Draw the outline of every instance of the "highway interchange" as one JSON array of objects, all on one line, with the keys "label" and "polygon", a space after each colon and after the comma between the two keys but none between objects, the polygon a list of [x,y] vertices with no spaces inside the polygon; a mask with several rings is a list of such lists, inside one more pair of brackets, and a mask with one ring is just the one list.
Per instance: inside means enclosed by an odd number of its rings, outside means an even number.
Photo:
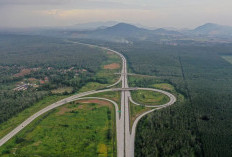
[{"label": "highway interchange", "polygon": [[[115,107],[116,119],[117,153],[117,157],[134,157],[134,144],[136,131],[136,127],[140,119],[146,115],[152,112],[169,106],[175,103],[176,99],[175,96],[168,92],[162,90],[149,88],[129,88],[128,83],[127,63],[126,59],[122,54],[118,52],[105,47],[101,47],[93,45],[87,44],[82,44],[89,46],[94,47],[113,52],[121,57],[122,61],[122,65],[121,76],[117,82],[107,87],[109,89],[98,90],[94,90],[82,93],[77,94],[64,99],[50,105],[39,111],[27,119],[13,130],[2,138],[0,141],[0,147],[17,134],[29,124],[34,120],[45,113],[67,103],[78,100],[83,99],[96,99],[108,101],[112,103]],[[129,100],[136,105],[143,105],[135,102],[133,100],[130,93],[131,90],[148,90],[161,93],[167,95],[171,100],[167,103],[162,105],[156,106],[144,105],[146,107],[150,107],[150,110],[138,116],[135,120],[130,131],[130,123]],[[121,107],[120,110],[117,103],[111,100],[105,98],[93,97],[86,97],[86,96],[98,93],[101,93],[111,91],[118,91],[119,89],[121,92]],[[122,87],[120,88],[109,88],[121,83]],[[76,41],[72,43],[77,43]]]}]

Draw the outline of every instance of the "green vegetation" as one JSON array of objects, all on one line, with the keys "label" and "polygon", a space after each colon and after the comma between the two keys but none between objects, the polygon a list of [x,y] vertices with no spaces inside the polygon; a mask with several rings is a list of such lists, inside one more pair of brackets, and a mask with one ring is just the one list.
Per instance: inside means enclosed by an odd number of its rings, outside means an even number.
[{"label": "green vegetation", "polygon": [[0,149],[1,156],[8,156],[9,153],[14,154],[17,156],[81,156],[116,156],[115,126],[114,121],[115,120],[114,109],[113,105],[107,102],[102,101],[90,102],[84,100],[79,102],[74,102],[58,108],[51,112],[46,114],[38,119],[28,126],[21,132]]},{"label": "green vegetation", "polygon": [[96,76],[103,79],[107,79],[107,81],[109,85],[115,83],[119,78],[119,76],[115,75],[115,73],[119,73],[121,70],[121,62],[122,62],[120,57],[114,53],[109,51],[107,52],[106,53],[108,58],[107,59],[107,60],[102,63],[101,70],[98,72]]},{"label": "green vegetation", "polygon": [[169,97],[161,93],[152,91],[142,90],[138,90],[134,91],[131,91],[131,95],[133,100],[138,103],[144,105],[152,105],[156,106],[157,105],[161,105],[165,104],[170,100]]},{"label": "green vegetation", "polygon": [[[1,58],[0,59],[0,109],[1,107],[0,116],[0,125],[18,113],[29,107],[33,106],[34,103],[38,102],[48,95],[56,94],[65,95],[79,91],[79,89],[89,82],[108,83],[94,75],[101,69],[101,63],[107,60],[107,55],[102,50],[81,45],[67,43],[60,39],[45,37],[32,36],[14,35],[1,35],[0,40],[1,44],[0,51]],[[23,89],[17,89],[16,86],[22,86]],[[64,92],[60,93],[61,89],[63,89],[66,88]]]},{"label": "green vegetation", "polygon": [[131,129],[134,122],[137,117],[143,113],[152,109],[153,108],[149,108],[141,105],[136,105],[131,102],[129,102],[130,112],[130,129]]},{"label": "green vegetation", "polygon": [[[122,86],[122,82],[120,81],[119,83],[111,87],[112,88],[121,88]],[[117,82],[119,79],[118,77],[118,79]]]},{"label": "green vegetation", "polygon": [[146,75],[156,76],[155,78],[129,77],[129,82],[131,86],[148,87],[154,87],[154,84],[167,83],[172,85],[177,93],[173,93],[178,96],[178,102],[170,107],[152,113],[142,119],[138,125],[135,144],[135,156],[213,156],[231,156],[232,134],[232,128],[230,124],[232,120],[232,94],[232,64],[224,60],[221,56],[232,56],[232,44],[217,44],[203,43],[178,41],[178,45],[159,44],[148,41],[140,42],[134,41],[133,44],[105,43],[104,45],[123,53],[127,58],[131,72]]},{"label": "green vegetation", "polygon": [[136,75],[130,76],[129,74],[128,80],[129,86],[132,87],[147,87],[154,88],[153,84],[157,84],[164,83],[161,80],[156,77],[155,78],[147,77],[143,77]]},{"label": "green vegetation", "polygon": [[90,82],[88,83],[79,90],[79,92],[84,92],[92,90],[96,90],[104,88],[106,85],[104,84],[99,83],[95,82]]},{"label": "green vegetation", "polygon": [[170,84],[166,83],[162,83],[158,84],[153,84],[152,87],[158,89],[164,90],[167,91],[171,91],[171,92],[175,91],[174,87]]},{"label": "green vegetation", "polygon": [[21,123],[28,118],[33,114],[49,105],[58,101],[66,97],[67,96],[59,96],[53,95],[55,96],[49,96],[32,105],[33,106],[29,107],[8,120],[2,123],[1,122],[0,129],[0,138],[1,138],[12,130]]},{"label": "green vegetation", "polygon": [[232,64],[232,55],[225,55],[227,56],[223,56],[221,57],[227,61]]},{"label": "green vegetation", "polygon": [[68,93],[72,93],[73,89],[72,87],[62,87],[57,89],[51,90],[52,94],[61,94]]},{"label": "green vegetation", "polygon": [[[92,90],[100,89],[117,81],[118,76],[113,73],[119,72],[121,64],[121,59],[117,55],[94,48],[77,44],[67,43],[60,39],[48,38],[33,36],[2,35],[0,41],[4,44],[0,49],[0,55],[4,57],[0,59],[0,105],[1,109],[0,114],[0,138],[7,134],[28,117],[45,107],[72,94]],[[17,156],[30,156],[34,154],[39,154],[39,156],[60,156],[64,155],[73,156],[116,156],[116,151],[115,114],[114,108],[112,104],[99,102],[82,105],[78,103],[73,103],[52,111],[37,119],[25,129],[1,148],[1,155],[10,156],[14,154]],[[121,98],[116,91],[115,94],[109,94],[110,97],[114,97],[114,101]],[[15,87],[28,84],[24,90],[13,90]],[[62,115],[56,114],[68,109]],[[62,138],[65,136],[69,137],[66,139]],[[67,122],[69,124],[62,124]]]},{"label": "green vegetation", "polygon": [[49,94],[47,93],[49,92],[42,91],[38,91],[32,90],[31,92],[23,91],[15,92],[17,91],[0,91],[0,109],[1,107],[0,114],[0,124],[5,121],[12,117],[18,113],[31,106],[36,102],[37,102],[42,99]]},{"label": "green vegetation", "polygon": [[89,97],[96,97],[105,98],[115,101],[118,105],[118,106],[120,110],[121,98],[121,92],[119,91],[109,91],[111,92],[107,92],[99,93],[86,96]]},{"label": "green vegetation", "polygon": [[[0,40],[1,44],[0,51],[1,56],[0,61],[0,125],[15,115],[21,112],[25,109],[32,106],[35,103],[50,95],[66,95],[75,93],[85,91],[103,88],[117,80],[117,76],[113,74],[118,71],[115,69],[104,69],[104,65],[113,63],[122,64],[119,56],[99,49],[77,44],[70,43],[60,39],[36,36],[12,35],[1,35]],[[15,88],[22,85],[24,89],[18,90]]]},{"label": "green vegetation", "polygon": [[[222,44],[200,43],[188,41],[179,41],[173,46],[170,44],[159,44],[148,41],[134,41],[130,44],[112,43],[100,43],[106,46],[123,53],[127,59],[130,67],[130,72],[145,75],[155,76],[156,77],[129,76],[129,85],[133,87],[153,87],[170,91],[178,97],[176,103],[170,107],[156,111],[143,118],[138,125],[136,135],[135,151],[135,156],[217,156],[231,156],[232,134],[232,128],[231,124],[232,118],[231,111],[232,113],[232,64],[228,63],[232,60],[227,56],[232,56],[232,44]],[[100,88],[116,81],[113,73],[119,71],[116,69],[104,69],[104,65],[108,65],[117,62],[113,59],[108,62],[108,57],[101,51],[92,48],[64,42],[61,40],[41,37],[17,36],[13,36],[4,35],[0,37],[1,46],[0,51],[1,58],[0,59],[0,104],[3,109],[1,117],[6,128],[13,125],[8,124],[6,120],[15,114],[20,112],[26,108],[39,101],[39,99],[32,100],[29,94],[33,89],[29,89],[23,92],[7,93],[11,90],[21,81],[27,82],[31,78],[35,78],[37,82],[41,80],[46,83],[38,83],[39,87],[33,96],[45,93],[41,99],[50,93],[51,90],[67,87],[72,87],[74,92],[91,90]],[[67,126],[56,126],[53,119],[48,118],[56,115],[58,110],[49,114],[47,118],[40,118],[23,131],[2,148],[2,153],[7,154],[12,151],[16,143],[17,148],[16,153],[27,153],[22,145],[28,146],[28,153],[36,147],[31,145],[34,141],[30,141],[33,132],[33,140],[37,140],[50,137],[49,132],[52,139],[56,135],[63,136],[54,129],[51,131],[48,124],[53,124],[51,125],[63,131]],[[75,113],[68,113],[61,116],[67,117],[57,123],[63,125],[63,121],[72,127],[69,115],[74,118],[78,116],[79,112]],[[22,104],[27,104],[22,108],[18,104],[12,105],[8,111],[6,105],[11,104],[9,100],[16,98],[20,99],[23,95],[23,103],[19,101]],[[142,106],[134,106],[130,103],[131,119],[144,109]],[[102,145],[100,142],[100,145],[94,145],[94,152],[105,152],[106,148],[109,150],[107,144]],[[50,145],[54,141],[42,139],[47,143],[46,147],[41,144],[41,150],[50,151]],[[34,131],[42,129],[38,126],[43,125],[48,129],[37,136]],[[107,93],[105,97],[109,98],[116,97],[115,100],[120,100],[120,92],[116,95]],[[67,149],[75,148],[75,143],[71,146],[63,147],[68,152],[72,152],[76,153],[77,149],[68,151]],[[56,142],[57,153],[61,150],[62,142]],[[88,116],[94,115],[95,110],[91,109],[91,113]],[[75,133],[67,131],[71,135],[76,138]],[[98,97],[103,97],[105,93],[100,93]],[[148,94],[142,93],[140,99]],[[10,113],[12,107],[16,111]],[[71,138],[69,144],[73,144]],[[45,82],[47,76],[49,81]],[[88,111],[86,109],[82,116]],[[91,138],[87,138],[88,143],[89,142]],[[90,148],[88,144],[85,148]],[[29,68],[30,73],[27,73]]]}]

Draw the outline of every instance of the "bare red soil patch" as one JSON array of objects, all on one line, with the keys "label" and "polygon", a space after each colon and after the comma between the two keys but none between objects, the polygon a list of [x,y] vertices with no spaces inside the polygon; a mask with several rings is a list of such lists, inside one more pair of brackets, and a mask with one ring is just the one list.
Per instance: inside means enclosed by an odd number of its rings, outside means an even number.
[{"label": "bare red soil patch", "polygon": [[104,69],[116,69],[120,68],[120,65],[117,63],[114,63],[106,65],[105,64]]},{"label": "bare red soil patch", "polygon": [[109,55],[113,55],[114,53],[110,51],[107,51],[108,56]]},{"label": "bare red soil patch", "polygon": [[31,73],[32,70],[30,69],[22,69],[20,72],[14,75],[16,77],[22,77]]}]

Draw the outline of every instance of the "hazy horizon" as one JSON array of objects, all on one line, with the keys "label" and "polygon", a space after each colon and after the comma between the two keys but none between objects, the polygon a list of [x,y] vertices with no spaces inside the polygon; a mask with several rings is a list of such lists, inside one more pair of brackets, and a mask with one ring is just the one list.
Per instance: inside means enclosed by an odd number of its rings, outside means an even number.
[{"label": "hazy horizon", "polygon": [[220,2],[215,0],[197,0],[193,1],[187,0],[168,0],[164,1],[160,0],[155,1],[147,0],[141,1],[137,0],[131,1],[133,0],[107,0],[75,0],[21,0],[0,0],[0,19],[1,21],[0,28],[13,28],[36,27],[41,27],[70,26],[78,24],[93,22],[115,21],[142,25],[148,27],[164,27],[187,28],[193,28],[206,23],[216,23],[222,25],[228,25],[232,26],[232,12],[231,10],[232,2],[228,0],[221,0]]}]

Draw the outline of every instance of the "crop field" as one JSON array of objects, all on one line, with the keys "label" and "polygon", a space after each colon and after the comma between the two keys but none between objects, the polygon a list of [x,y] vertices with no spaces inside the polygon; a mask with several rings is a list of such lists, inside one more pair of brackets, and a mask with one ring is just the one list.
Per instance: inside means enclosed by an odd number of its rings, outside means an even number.
[{"label": "crop field", "polygon": [[9,141],[6,145],[0,149],[1,156],[7,156],[8,153],[14,154],[17,156],[48,156],[52,157],[59,156],[81,156],[85,157],[90,156],[95,156],[110,157],[115,155],[116,151],[115,128],[115,118],[114,109],[113,105],[109,103],[104,101],[92,100],[82,100],[68,104],[67,104],[52,111],[39,118],[27,127],[15,137]]}]

